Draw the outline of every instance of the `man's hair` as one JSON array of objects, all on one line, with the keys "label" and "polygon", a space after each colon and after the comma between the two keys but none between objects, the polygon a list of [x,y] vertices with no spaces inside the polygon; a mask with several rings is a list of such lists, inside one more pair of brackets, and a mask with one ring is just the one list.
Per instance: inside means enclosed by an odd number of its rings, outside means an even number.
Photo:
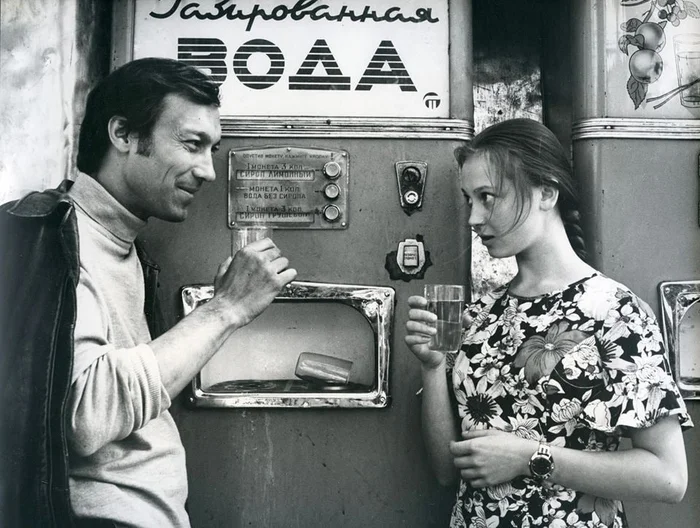
[{"label": "man's hair", "polygon": [[181,95],[196,104],[220,106],[219,89],[206,75],[195,68],[175,60],[163,58],[143,58],[128,63],[113,71],[93,88],[87,98],[85,114],[80,130],[77,166],[80,171],[93,175],[100,168],[109,146],[108,123],[113,116],[121,116],[126,119],[127,131],[136,133],[144,145],[139,144],[140,152],[147,152],[152,130],[163,109],[165,97],[170,94]]}]

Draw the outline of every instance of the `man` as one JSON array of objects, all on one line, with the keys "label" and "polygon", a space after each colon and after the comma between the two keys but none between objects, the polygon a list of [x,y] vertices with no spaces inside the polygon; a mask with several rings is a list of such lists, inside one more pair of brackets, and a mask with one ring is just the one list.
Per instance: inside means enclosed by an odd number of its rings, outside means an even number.
[{"label": "man", "polygon": [[[169,410],[171,399],[181,391],[233,332],[255,319],[297,274],[270,239],[253,242],[218,267],[214,297],[157,338],[153,319],[144,314],[152,315],[153,268],[134,242],[150,217],[177,222],[187,219],[188,208],[202,184],[216,179],[211,158],[221,139],[218,89],[200,72],[173,60],[148,58],[126,64],[101,81],[89,95],[80,135],[77,178],[67,191],[31,195],[10,210],[14,218],[33,207],[26,217],[55,219],[58,206],[63,205],[58,226],[64,247],[78,244],[79,278],[74,287],[74,298],[57,293],[60,317],[54,311],[44,325],[54,324],[52,344],[69,334],[73,350],[72,374],[65,404],[69,465],[70,499],[75,516],[91,527],[96,520],[108,521],[106,526],[189,526],[185,505],[187,490],[184,449]],[[71,318],[72,298],[75,305],[75,326],[54,322]],[[77,237],[64,228],[77,218]],[[18,252],[34,255],[36,244]],[[68,259],[68,279],[75,274]],[[29,281],[43,281],[42,276],[28,276]]]}]

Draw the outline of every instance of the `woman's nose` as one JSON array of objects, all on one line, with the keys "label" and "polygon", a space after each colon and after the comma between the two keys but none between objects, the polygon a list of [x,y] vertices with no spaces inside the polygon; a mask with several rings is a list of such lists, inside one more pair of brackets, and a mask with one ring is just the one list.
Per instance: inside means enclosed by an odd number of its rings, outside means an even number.
[{"label": "woman's nose", "polygon": [[473,227],[480,225],[484,223],[484,212],[476,205],[471,205],[468,218],[468,224]]}]

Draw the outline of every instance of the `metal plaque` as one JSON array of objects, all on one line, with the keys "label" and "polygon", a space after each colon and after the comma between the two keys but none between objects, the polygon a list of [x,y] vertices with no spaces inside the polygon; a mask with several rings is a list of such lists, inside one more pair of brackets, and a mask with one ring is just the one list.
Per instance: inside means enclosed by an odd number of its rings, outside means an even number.
[{"label": "metal plaque", "polygon": [[256,225],[265,225],[279,229],[344,229],[348,227],[348,198],[349,164],[347,151],[285,146],[266,146],[234,149],[229,152],[229,227]]}]

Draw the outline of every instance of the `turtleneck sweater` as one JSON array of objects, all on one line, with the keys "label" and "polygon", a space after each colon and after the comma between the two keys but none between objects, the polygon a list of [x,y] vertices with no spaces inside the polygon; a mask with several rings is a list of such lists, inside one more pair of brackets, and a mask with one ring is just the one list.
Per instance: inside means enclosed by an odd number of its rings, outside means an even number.
[{"label": "turtleneck sweater", "polygon": [[109,192],[90,176],[80,174],[68,193],[75,205],[80,243],[80,275],[77,290],[77,314],[74,336],[74,362],[69,414],[70,491],[73,508],[78,516],[111,519],[119,525],[139,527],[152,526],[190,527],[184,505],[187,495],[187,484],[184,449],[175,424],[168,410],[171,402],[161,380],[157,360],[148,344],[151,340],[144,312],[144,278],[134,243],[137,235],[146,223],[129,212]]}]

